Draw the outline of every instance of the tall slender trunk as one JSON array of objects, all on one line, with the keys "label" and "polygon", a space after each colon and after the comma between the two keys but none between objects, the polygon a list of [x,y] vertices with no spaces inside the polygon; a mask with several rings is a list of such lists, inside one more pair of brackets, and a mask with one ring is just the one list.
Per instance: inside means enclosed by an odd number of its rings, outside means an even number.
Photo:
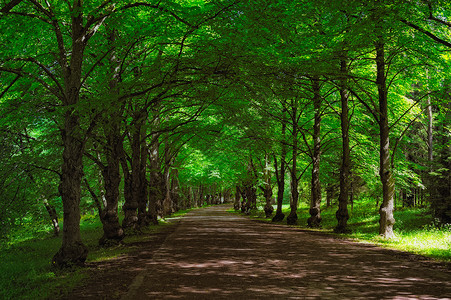
[{"label": "tall slender trunk", "polygon": [[347,230],[347,222],[349,218],[348,205],[349,184],[350,166],[350,156],[349,133],[349,127],[350,125],[348,109],[348,104],[349,96],[347,88],[347,63],[346,56],[340,60],[340,74],[341,72],[340,85],[341,112],[340,116],[341,122],[342,148],[342,160],[340,172],[340,191],[338,201],[338,209],[336,213],[337,225],[334,230],[336,233],[345,233]]},{"label": "tall slender trunk", "polygon": [[[132,201],[132,176],[129,168],[125,151],[123,148],[123,141],[121,141],[121,145],[120,150],[121,148],[120,160],[122,171],[124,178],[124,203],[131,203]],[[125,212],[124,205],[122,208],[125,214]],[[123,225],[122,227],[124,228],[128,227]]]},{"label": "tall slender trunk", "polygon": [[256,203],[257,195],[257,191],[256,184],[257,180],[256,175],[255,168],[252,157],[251,155],[250,158],[248,165],[248,179],[245,185],[245,190],[247,201],[247,212],[249,213],[251,209],[256,209],[257,207]]},{"label": "tall slender trunk", "polygon": [[269,218],[272,214],[274,210],[273,206],[272,205],[273,194],[271,182],[271,178],[270,165],[269,156],[267,153],[265,156],[265,168],[264,172],[265,182],[264,191],[264,195],[266,202],[264,209],[266,218]]},{"label": "tall slender trunk", "polygon": [[427,107],[428,125],[427,130],[428,150],[428,157],[429,163],[432,163],[433,159],[433,118],[431,101],[431,97],[429,95],[427,98]]},{"label": "tall slender trunk", "polygon": [[171,159],[168,157],[170,156],[169,151],[168,144],[166,143],[165,151],[164,155],[165,159],[165,166],[163,175],[164,189],[165,197],[164,195],[163,206],[163,216],[167,216],[173,213],[174,209],[170,191],[171,177],[170,179],[171,163]]},{"label": "tall slender trunk", "polygon": [[378,88],[379,108],[380,147],[380,176],[382,184],[383,196],[382,203],[379,210],[380,216],[380,221],[379,234],[385,238],[391,238],[394,236],[393,227],[395,220],[393,215],[394,205],[394,191],[395,187],[392,172],[390,160],[390,145],[389,136],[388,113],[388,94],[386,85],[385,64],[385,45],[382,37],[380,37],[376,43],[376,62],[377,74],[376,83]]},{"label": "tall slender trunk", "polygon": [[320,128],[321,130],[321,101],[319,79],[315,77],[312,82],[312,85],[314,94],[313,101],[315,114],[314,117],[313,148],[313,155],[311,187],[311,197],[310,208],[309,212],[311,216],[308,220],[308,227],[320,227],[321,219],[321,207],[320,209],[321,201],[321,187],[319,175],[320,175],[320,167],[321,145]]},{"label": "tall slender trunk", "polygon": [[148,186],[148,181],[146,177],[146,173],[148,152],[148,147],[147,143],[145,139],[146,138],[146,134],[145,130],[141,130],[140,145],[141,153],[140,151],[139,168],[139,173],[138,173],[140,185],[138,191],[136,191],[136,196],[138,199],[138,222],[139,226],[143,227],[149,225],[150,223],[148,216],[147,208],[148,204],[148,193],[149,195]]},{"label": "tall slender trunk", "polygon": [[297,98],[291,102],[292,113],[291,118],[292,116],[292,168],[290,172],[291,178],[291,188],[290,209],[290,213],[287,219],[287,224],[292,225],[296,224],[298,219],[297,213],[299,193],[298,189],[297,166],[298,139],[297,116],[297,107],[298,103]]},{"label": "tall slender trunk", "polygon": [[148,212],[150,221],[154,224],[158,224],[158,217],[161,205],[161,200],[163,197],[161,188],[162,184],[161,171],[159,153],[159,143],[158,136],[153,136],[149,151],[149,169],[150,173],[149,184],[149,207]]},{"label": "tall slender trunk", "polygon": [[181,209],[181,206],[179,194],[179,185],[180,187],[178,176],[178,170],[176,169],[172,169],[171,172],[171,183],[170,188],[171,198],[173,203],[174,211],[177,211]]},{"label": "tall slender trunk", "polygon": [[283,220],[285,216],[282,211],[283,200],[285,185],[286,158],[287,150],[287,146],[285,140],[287,118],[286,115],[286,108],[284,107],[282,111],[282,127],[281,131],[282,135],[281,147],[280,164],[280,169],[277,173],[277,161],[275,158],[275,166],[277,178],[278,191],[277,194],[277,206],[276,213],[272,220],[274,222],[279,222]]},{"label": "tall slender trunk", "polygon": [[204,198],[204,187],[201,183],[199,186],[198,193],[197,204],[198,202],[198,207],[202,207],[203,206]]}]

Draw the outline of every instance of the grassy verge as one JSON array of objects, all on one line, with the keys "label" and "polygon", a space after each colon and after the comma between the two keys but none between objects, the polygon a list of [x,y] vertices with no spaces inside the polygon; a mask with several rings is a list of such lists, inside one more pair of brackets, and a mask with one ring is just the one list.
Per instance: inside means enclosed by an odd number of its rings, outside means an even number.
[{"label": "grassy verge", "polygon": [[[350,218],[348,222],[351,233],[342,236],[361,241],[376,244],[385,247],[410,252],[432,258],[440,261],[451,262],[451,224],[439,228],[433,226],[434,220],[428,210],[424,208],[397,208],[394,214],[397,223],[394,226],[396,238],[388,240],[382,239],[378,234],[379,222],[379,214],[374,202],[369,199],[364,199],[359,202],[354,204],[354,209],[349,208]],[[322,228],[316,230],[333,234],[333,229],[336,225],[336,220],[335,215],[337,208],[335,205],[328,207],[322,207]],[[307,229],[307,220],[309,216],[307,205],[301,204],[298,213],[299,218],[298,223],[300,227]],[[263,208],[261,205],[256,211],[253,211],[251,217],[270,222],[270,219],[265,219]],[[286,216],[289,214],[289,205],[284,205],[283,210]],[[286,218],[282,223],[286,223]]]},{"label": "grassy verge", "polygon": [[[87,271],[81,267],[70,270],[59,271],[51,266],[51,259],[61,246],[61,237],[52,237],[49,233],[47,237],[17,241],[2,249],[0,253],[0,299],[48,299],[68,294],[73,288],[87,278]],[[135,250],[135,249],[126,245],[148,239],[152,233],[156,233],[168,226],[172,226],[168,220],[161,220],[159,226],[151,226],[142,230],[139,234],[126,236],[123,245],[107,248],[98,247],[98,241],[103,233],[102,225],[96,216],[82,216],[81,225],[82,239],[90,250],[87,262],[108,260]],[[173,215],[170,219],[180,217],[188,211],[180,211]]]}]

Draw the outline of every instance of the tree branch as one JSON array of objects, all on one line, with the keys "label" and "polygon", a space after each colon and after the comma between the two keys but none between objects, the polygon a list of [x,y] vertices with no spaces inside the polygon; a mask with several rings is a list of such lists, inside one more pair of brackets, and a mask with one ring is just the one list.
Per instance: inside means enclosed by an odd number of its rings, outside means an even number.
[{"label": "tree branch", "polygon": [[58,90],[56,90],[46,83],[45,81],[38,77],[32,75],[31,73],[25,72],[20,69],[13,69],[2,67],[0,65],[0,72],[6,72],[16,74],[24,77],[28,77],[34,80],[39,83],[46,89],[55,96],[59,99],[61,99],[62,95],[58,93]]},{"label": "tree branch", "polygon": [[64,95],[64,90],[55,76],[50,71],[47,67],[33,57],[29,57],[31,58],[19,58],[14,60],[21,61],[31,62],[33,63],[40,67],[50,78],[57,86],[62,95]]},{"label": "tree branch", "polygon": [[451,43],[442,39],[438,37],[434,34],[422,28],[417,25],[410,22],[406,20],[402,19],[401,22],[414,29],[426,35],[432,39],[436,42],[441,44],[449,48],[451,48]]},{"label": "tree branch", "polygon": [[21,76],[22,75],[17,75],[16,77],[6,88],[0,95],[0,100],[7,92],[17,81]]},{"label": "tree branch", "polygon": [[16,6],[22,2],[24,0],[12,0],[3,7],[0,11],[2,13],[6,13],[4,14],[10,13],[11,10]]}]

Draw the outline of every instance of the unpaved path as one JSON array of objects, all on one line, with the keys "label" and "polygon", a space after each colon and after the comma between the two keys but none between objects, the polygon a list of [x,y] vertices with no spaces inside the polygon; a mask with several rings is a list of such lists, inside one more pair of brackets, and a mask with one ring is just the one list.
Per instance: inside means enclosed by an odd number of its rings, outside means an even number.
[{"label": "unpaved path", "polygon": [[151,235],[143,242],[127,245],[137,249],[129,254],[104,262],[89,264],[90,279],[62,299],[121,299],[125,300],[156,299],[451,299],[451,271],[438,264],[426,261],[417,256],[356,243],[322,234],[303,231],[292,227],[254,222],[245,217],[225,212],[231,206],[217,206],[192,211],[179,222]]},{"label": "unpaved path", "polygon": [[379,248],[374,246],[359,244],[325,235],[308,232],[285,226],[253,222],[247,218],[226,212],[227,206],[217,206],[193,211],[183,218],[176,230],[166,239],[161,248],[154,253],[153,258],[142,265],[127,293],[121,299],[260,299],[451,299],[451,272],[443,268],[437,268],[435,263],[413,260],[398,252]]}]

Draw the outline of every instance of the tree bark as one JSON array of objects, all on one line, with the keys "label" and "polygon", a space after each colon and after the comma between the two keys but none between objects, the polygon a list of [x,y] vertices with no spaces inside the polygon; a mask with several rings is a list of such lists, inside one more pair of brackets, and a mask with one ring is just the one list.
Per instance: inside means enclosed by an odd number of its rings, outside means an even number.
[{"label": "tree bark", "polygon": [[428,125],[427,129],[428,149],[428,159],[431,164],[433,160],[433,118],[431,100],[430,96],[428,96],[427,99],[427,107]]},{"label": "tree bark", "polygon": [[234,210],[238,211],[240,208],[240,200],[241,198],[240,193],[239,186],[236,186],[235,197],[234,206]]},{"label": "tree bark", "polygon": [[74,12],[81,11],[72,15],[72,45],[70,61],[70,66],[62,66],[65,86],[65,92],[63,104],[67,108],[63,118],[64,126],[61,132],[63,147],[63,157],[61,182],[59,186],[59,191],[62,198],[64,215],[62,246],[52,259],[52,263],[59,267],[84,264],[88,253],[88,249],[83,243],[81,239],[80,228],[80,213],[81,185],[83,174],[83,168],[84,138],[81,133],[79,113],[73,106],[78,103],[81,84],[81,75],[82,71],[83,55],[85,47],[85,30],[82,23],[81,8],[76,5],[73,9]]},{"label": "tree bark", "polygon": [[287,219],[287,224],[292,225],[296,224],[298,219],[297,213],[299,193],[298,189],[297,166],[297,156],[298,148],[297,150],[298,142],[298,132],[296,118],[297,120],[297,109],[298,101],[293,99],[291,104],[292,110],[292,116],[291,114],[292,120],[292,169],[290,170],[291,180],[291,188],[290,209],[290,213]]},{"label": "tree bark", "polygon": [[179,186],[180,186],[178,178],[178,170],[176,169],[172,169],[171,174],[171,183],[170,188],[171,198],[173,203],[174,211],[177,211],[181,209],[181,206],[179,194]]},{"label": "tree bark", "polygon": [[349,133],[350,122],[349,118],[348,107],[349,94],[347,88],[347,77],[348,73],[347,66],[347,61],[345,57],[340,60],[340,71],[341,75],[340,84],[341,114],[340,113],[342,144],[342,159],[340,173],[340,189],[338,201],[338,209],[336,213],[337,225],[334,230],[337,233],[344,233],[348,231],[347,226],[347,222],[349,218],[348,205],[349,186],[350,164],[350,156]]},{"label": "tree bark", "polygon": [[[105,195],[104,208],[101,212],[100,218],[102,222],[104,234],[99,241],[99,245],[116,244],[124,238],[124,233],[119,221],[118,211],[119,193],[119,188],[121,180],[120,171],[120,158],[123,139],[120,132],[120,125],[122,114],[121,105],[116,96],[120,94],[118,85],[120,76],[118,71],[120,63],[114,50],[112,52],[109,58],[109,67],[111,75],[109,86],[109,92],[111,99],[111,104],[114,109],[105,116],[104,133],[106,141],[105,154],[107,162],[102,171],[102,176],[104,180]],[[109,27],[105,28],[108,33],[108,45],[113,48],[116,40],[116,30]]]},{"label": "tree bark", "polygon": [[271,177],[270,166],[269,157],[267,153],[265,156],[265,171],[264,169],[265,185],[263,190],[264,192],[264,196],[266,201],[264,209],[266,218],[270,218],[274,210],[273,205],[272,207],[272,202],[273,196],[272,198],[273,193],[271,183]]},{"label": "tree bark", "polygon": [[[433,210],[434,216],[440,224],[451,224],[451,162],[450,158],[451,148],[451,140],[447,126],[442,123],[442,126],[438,126],[435,134],[437,143],[437,153],[435,156],[435,163],[434,170],[435,174],[432,179],[431,186],[431,209]],[[445,103],[440,108],[443,118],[442,122],[449,122],[451,119],[451,104],[449,101],[446,105]]]},{"label": "tree bark", "polygon": [[[63,163],[61,169],[62,174],[59,189],[63,203],[64,216],[63,231],[63,239],[61,247],[53,257],[52,263],[59,267],[64,267],[74,265],[83,265],[88,255],[88,248],[82,243],[80,232],[80,213],[81,181],[83,177],[83,155],[85,143],[85,138],[81,133],[79,112],[74,107],[78,102],[80,97],[81,79],[83,60],[83,56],[88,38],[86,35],[86,29],[83,25],[83,18],[81,4],[77,2],[72,8],[71,27],[71,54],[68,66],[67,56],[62,44],[60,48],[59,56],[64,58],[59,60],[64,84],[63,104],[66,109],[63,122],[64,123],[61,133],[63,145]],[[61,31],[55,27],[56,40],[60,40]]]},{"label": "tree bark", "polygon": [[[139,205],[140,197],[142,194],[140,190],[143,185],[141,181],[142,180],[141,175],[141,138],[142,136],[141,131],[143,123],[142,118],[143,118],[139,113],[133,117],[133,124],[131,146],[132,155],[131,156],[131,160],[130,173],[128,169],[126,175],[124,170],[126,183],[128,186],[124,187],[124,191],[130,194],[125,197],[125,201],[123,206],[124,216],[122,226],[125,230],[129,228],[138,229],[138,217],[137,210]],[[124,164],[127,164],[126,160]]]},{"label": "tree bark", "polygon": [[[63,217],[64,215],[62,246],[54,256],[52,262],[58,267],[69,267],[73,265],[81,265],[85,262],[88,252],[88,248],[82,243],[80,231],[80,214],[81,182],[83,175],[83,166],[82,161],[84,146],[77,135],[80,133],[79,119],[78,114],[72,109],[67,109],[64,121],[64,128],[62,132],[63,148],[62,179],[59,188],[63,203]],[[78,97],[78,90],[74,89],[72,97]],[[71,100],[76,103],[77,100]]]},{"label": "tree bark", "polygon": [[242,198],[241,205],[241,212],[246,214],[248,205],[247,202],[248,202],[247,197],[245,192],[245,188],[244,185],[241,189],[240,187],[241,200]]},{"label": "tree bark", "polygon": [[148,181],[146,177],[146,173],[148,152],[148,146],[145,139],[147,133],[143,130],[141,130],[140,145],[141,150],[140,154],[139,167],[139,174],[138,172],[140,186],[137,192],[136,190],[138,201],[138,223],[140,227],[144,227],[149,225],[150,221],[148,217],[149,215],[147,211],[148,202],[149,198]]},{"label": "tree bark", "polygon": [[58,215],[57,215],[55,207],[49,204],[47,200],[44,200],[44,204],[51,220],[54,231],[54,236],[59,236],[60,230],[59,224],[58,221]]},{"label": "tree bark", "polygon": [[150,220],[154,225],[158,224],[159,207],[161,206],[162,192],[161,188],[162,184],[161,181],[162,181],[160,168],[159,151],[159,146],[158,137],[154,136],[151,143],[149,151],[149,169],[150,173],[149,182],[149,207],[148,211]]},{"label": "tree bark", "polygon": [[395,188],[390,161],[390,145],[389,136],[388,113],[388,93],[386,85],[385,64],[385,45],[382,37],[379,37],[379,39],[376,43],[376,62],[377,74],[376,83],[378,88],[379,108],[380,147],[380,176],[382,184],[383,198],[379,211],[380,215],[380,221],[379,234],[385,238],[390,238],[394,237],[393,227],[395,220],[393,215],[394,205],[394,192]]},{"label": "tree bark", "polygon": [[105,197],[105,206],[101,213],[100,218],[102,222],[104,234],[99,241],[100,246],[121,241],[124,237],[124,233],[122,227],[120,226],[118,214],[119,188],[121,180],[120,171],[120,163],[119,159],[122,145],[122,138],[120,134],[118,124],[115,124],[115,120],[112,120],[112,122],[106,130],[106,136],[107,142],[105,154],[107,159],[107,163],[102,170],[102,174],[104,179]]},{"label": "tree bark", "polygon": [[282,139],[281,146],[280,165],[280,169],[277,173],[277,161],[275,158],[275,165],[278,189],[277,196],[277,206],[276,213],[272,220],[274,222],[279,222],[283,220],[285,216],[282,211],[284,191],[285,187],[285,179],[286,163],[286,159],[287,147],[285,142],[286,126],[286,110],[284,107],[282,113],[283,114],[282,119]]},{"label": "tree bark", "polygon": [[309,214],[310,212],[310,217],[308,220],[308,226],[316,228],[319,227],[322,219],[321,216],[321,187],[319,175],[320,175],[320,167],[321,145],[321,139],[320,135],[321,125],[321,101],[319,79],[315,77],[312,81],[312,85],[314,94],[313,101],[315,114],[314,116],[313,147],[312,168],[311,191],[311,200]]},{"label": "tree bark", "polygon": [[171,161],[168,143],[166,141],[165,148],[164,156],[165,160],[165,164],[163,174],[163,182],[164,186],[163,190],[164,194],[164,199],[162,203],[163,215],[163,216],[167,216],[173,213],[174,211],[173,202],[171,196],[171,188],[170,190],[171,183],[171,179],[170,175],[171,171]]}]

